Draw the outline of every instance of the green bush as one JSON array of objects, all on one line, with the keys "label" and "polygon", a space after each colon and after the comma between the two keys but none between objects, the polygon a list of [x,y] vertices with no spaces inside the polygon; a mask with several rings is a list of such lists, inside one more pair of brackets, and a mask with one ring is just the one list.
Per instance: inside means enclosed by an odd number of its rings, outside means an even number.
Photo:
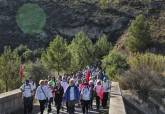
[{"label": "green bush", "polygon": [[28,51],[30,49],[25,45],[21,45],[23,44],[19,45],[17,48],[16,47],[14,51],[21,57],[25,51]]},{"label": "green bush", "polygon": [[22,57],[24,58],[25,62],[32,61],[34,59],[33,52],[34,51],[28,50],[24,52]]},{"label": "green bush", "polygon": [[128,60],[129,60],[128,62],[130,67],[129,71],[126,72],[122,74],[123,76],[123,78],[121,78],[121,81],[124,86],[127,86],[127,89],[130,89],[136,92],[139,96],[141,98],[144,100],[147,100],[150,95],[151,92],[155,89],[159,89],[164,88],[164,83],[165,77],[162,76],[162,75],[165,70],[165,57],[161,55],[157,55],[149,53],[143,54],[137,53],[135,54],[130,56]]},{"label": "green bush", "polygon": [[48,75],[52,74],[51,73],[51,71],[45,68],[44,65],[42,65],[40,61],[36,61],[35,63],[31,63],[31,62],[25,64],[25,73],[24,71],[25,75],[25,79],[28,79],[29,76],[32,76],[33,80],[38,84],[39,80],[42,79],[47,79]]},{"label": "green bush", "polygon": [[111,0],[111,3],[114,4],[118,4],[122,1],[120,0]]},{"label": "green bush", "polygon": [[108,8],[110,3],[109,0],[99,0],[98,2],[101,9],[105,9]]},{"label": "green bush", "polygon": [[145,21],[145,17],[142,15],[138,15],[140,16],[137,16],[135,20],[131,23],[131,25],[128,30],[128,37],[125,43],[125,46],[132,52],[138,52],[145,51],[147,49],[151,42],[150,29],[150,28],[149,24]]},{"label": "green bush", "polygon": [[127,60],[126,57],[117,52],[113,51],[108,54],[110,55],[105,56],[103,60],[102,61],[102,65],[103,69],[105,69],[108,74],[111,78],[112,79],[117,79],[117,77],[115,77],[124,71],[122,70],[127,70],[128,68]]},{"label": "green bush", "polygon": [[37,49],[33,51],[33,56],[34,54],[35,59],[37,59],[41,58],[41,56],[44,51],[44,49],[42,48],[38,48],[40,49]]},{"label": "green bush", "polygon": [[137,54],[133,54],[129,57],[128,62],[131,68],[133,69],[137,69],[144,68],[144,67],[150,69],[152,71],[154,71],[161,74],[165,71],[165,56],[153,54],[151,53],[139,54],[141,53],[135,53]]},{"label": "green bush", "polygon": [[127,84],[127,89],[131,89],[134,93],[135,91],[139,97],[140,98],[145,101],[147,100],[150,95],[151,92],[155,89],[161,89],[163,84],[163,82],[162,78],[159,74],[155,72],[150,70],[150,69],[143,67],[144,68],[136,69],[131,69],[123,74],[122,73],[123,77],[121,81],[125,83],[126,86]]},{"label": "green bush", "polygon": [[96,54],[94,54],[97,59],[103,59],[101,58],[109,54],[109,52],[112,48],[112,45],[108,40],[106,35],[102,35],[97,41],[95,45],[95,52],[94,53]]},{"label": "green bush", "polygon": [[18,54],[13,51],[12,51],[10,47],[5,47],[4,52],[4,53],[0,55],[0,77],[1,81],[3,81],[5,87],[5,91],[7,91],[17,88],[19,85],[20,87],[21,80],[19,78],[19,71],[20,59],[18,55]]},{"label": "green bush", "polygon": [[4,81],[0,80],[0,93],[6,92],[5,91],[5,86]]}]

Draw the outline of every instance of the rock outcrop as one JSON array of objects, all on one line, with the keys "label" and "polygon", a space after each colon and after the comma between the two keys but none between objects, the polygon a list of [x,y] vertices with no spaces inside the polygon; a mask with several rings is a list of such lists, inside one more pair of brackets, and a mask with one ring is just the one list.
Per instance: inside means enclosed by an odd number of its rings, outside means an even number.
[{"label": "rock outcrop", "polygon": [[[0,51],[2,51],[4,46],[6,45],[10,45],[11,47],[15,47],[21,44],[25,44],[32,49],[48,46],[46,45],[52,40],[54,36],[58,34],[69,40],[73,38],[76,33],[80,31],[84,31],[94,42],[100,35],[105,34],[107,35],[110,41],[116,41],[117,39],[123,32],[127,27],[130,21],[131,20],[137,15],[143,11],[143,9],[142,8],[138,9],[139,8],[128,7],[128,5],[116,6],[115,7],[111,6],[110,8],[104,10],[100,9],[96,2],[92,3],[86,2],[81,2],[77,4],[74,4],[70,3],[70,0],[0,0]],[[18,26],[16,22],[16,17],[18,9],[24,4],[26,4],[27,3],[34,3],[39,4],[40,7],[43,8],[47,16],[47,20],[46,24],[42,33],[38,34],[31,35],[27,34],[24,34]]]}]

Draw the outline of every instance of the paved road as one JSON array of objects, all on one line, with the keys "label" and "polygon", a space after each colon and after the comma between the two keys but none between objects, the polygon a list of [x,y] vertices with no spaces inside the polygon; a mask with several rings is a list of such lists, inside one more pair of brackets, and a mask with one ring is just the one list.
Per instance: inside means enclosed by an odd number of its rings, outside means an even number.
[{"label": "paved road", "polygon": [[[94,104],[93,109],[94,110],[89,110],[89,114],[108,114],[108,109],[102,109],[102,108],[98,111],[97,112],[96,107]],[[82,109],[78,106],[76,104],[75,114],[83,114],[82,111]],[[34,110],[35,113],[33,114],[40,114],[39,111],[39,107],[38,102],[37,105],[36,103],[34,107],[35,111]],[[66,108],[65,105],[63,110],[60,110],[60,114],[67,114]],[[56,109],[54,105],[52,107],[52,112],[48,114],[56,114]],[[44,113],[45,114],[47,114],[47,108]]]},{"label": "paved road", "polygon": [[[109,111],[108,109],[110,108],[104,109],[101,107],[99,111],[97,110],[96,109],[95,103],[96,104],[94,101],[93,105],[94,103],[93,110],[89,110],[89,113],[87,114],[108,114],[108,110]],[[38,102],[34,104],[34,106],[33,113],[31,114],[40,114],[39,108],[40,110],[39,105],[39,103]],[[82,111],[82,109],[76,105],[75,112],[75,114],[83,114]],[[52,112],[50,113],[49,114],[56,114],[56,109],[54,105],[52,105]],[[13,113],[10,114],[23,114],[23,109],[21,109],[17,111]],[[64,105],[64,110],[60,110],[60,114],[67,114],[66,108]],[[44,114],[48,114],[47,112],[47,110],[46,108]]]}]

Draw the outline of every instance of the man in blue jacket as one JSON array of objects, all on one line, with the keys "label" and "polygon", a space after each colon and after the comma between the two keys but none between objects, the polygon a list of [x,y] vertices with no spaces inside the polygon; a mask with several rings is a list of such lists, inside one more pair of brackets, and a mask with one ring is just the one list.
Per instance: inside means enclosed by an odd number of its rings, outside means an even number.
[{"label": "man in blue jacket", "polygon": [[78,87],[76,86],[75,85],[74,79],[71,79],[69,82],[69,86],[66,91],[65,95],[65,99],[67,104],[67,110],[69,114],[74,114],[75,108],[75,104],[79,102],[80,97],[80,93]]}]

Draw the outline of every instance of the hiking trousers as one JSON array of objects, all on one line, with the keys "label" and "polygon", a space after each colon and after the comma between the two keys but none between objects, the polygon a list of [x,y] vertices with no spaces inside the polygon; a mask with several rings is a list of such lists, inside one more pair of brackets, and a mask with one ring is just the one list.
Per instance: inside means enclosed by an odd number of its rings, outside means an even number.
[{"label": "hiking trousers", "polygon": [[102,103],[103,108],[106,108],[108,99],[108,96],[109,92],[104,92]]},{"label": "hiking trousers", "polygon": [[51,104],[53,103],[53,97],[51,97],[48,102],[48,112],[49,114],[52,110]]},{"label": "hiking trousers", "polygon": [[23,97],[24,105],[24,114],[28,114],[32,113],[32,105],[33,107],[32,97]]},{"label": "hiking trousers", "polygon": [[98,110],[100,107],[100,97],[96,95],[96,106]]},{"label": "hiking trousers", "polygon": [[69,101],[67,102],[68,108],[68,113],[70,114],[74,114],[75,110],[75,101],[73,100],[74,101]]},{"label": "hiking trousers", "polygon": [[88,110],[90,105],[88,104],[90,104],[90,100],[81,100],[81,102],[83,114],[88,114]]},{"label": "hiking trousers", "polygon": [[45,109],[45,106],[47,101],[45,100],[39,100],[40,106],[40,114],[44,114],[43,113]]}]

